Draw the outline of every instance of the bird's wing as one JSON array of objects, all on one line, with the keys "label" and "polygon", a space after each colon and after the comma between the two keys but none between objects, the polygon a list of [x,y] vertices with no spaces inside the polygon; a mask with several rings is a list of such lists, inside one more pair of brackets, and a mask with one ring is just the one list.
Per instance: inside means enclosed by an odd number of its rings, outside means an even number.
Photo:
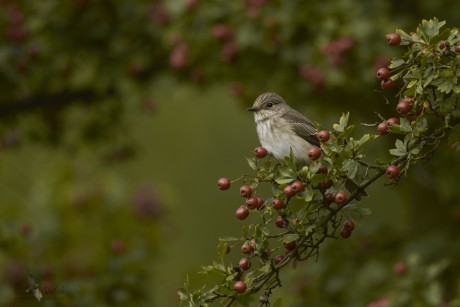
[{"label": "bird's wing", "polygon": [[313,123],[300,114],[292,114],[292,113],[287,116],[285,115],[281,116],[286,120],[290,122],[294,131],[297,135],[305,140],[311,144],[320,147],[320,143],[317,137],[317,131]]}]

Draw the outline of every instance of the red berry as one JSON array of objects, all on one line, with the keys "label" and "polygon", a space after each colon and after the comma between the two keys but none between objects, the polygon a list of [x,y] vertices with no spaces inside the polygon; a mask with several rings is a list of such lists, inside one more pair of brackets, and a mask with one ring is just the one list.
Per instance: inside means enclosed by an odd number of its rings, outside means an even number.
[{"label": "red berry", "polygon": [[327,174],[328,170],[328,169],[325,165],[321,165],[318,170],[317,173],[320,174]]},{"label": "red berry", "polygon": [[443,40],[442,39],[439,43],[439,49],[443,49],[449,46],[449,43],[447,41]]},{"label": "red berry", "polygon": [[283,191],[287,198],[290,198],[296,194],[296,193],[291,185],[289,185],[285,187]]},{"label": "red berry", "polygon": [[268,152],[264,147],[256,147],[254,150],[254,155],[258,158],[263,158],[267,156]]},{"label": "red berry", "polygon": [[456,53],[459,53],[460,55],[460,44],[459,44],[457,45],[456,45],[455,49]]},{"label": "red berry", "polygon": [[230,179],[223,177],[218,180],[218,186],[220,190],[226,190],[230,188],[231,184],[231,183]]},{"label": "red berry", "polygon": [[298,181],[294,181],[291,185],[292,188],[295,193],[299,193],[303,191],[304,187],[304,184],[302,182],[297,180]]},{"label": "red berry", "polygon": [[388,133],[389,127],[388,122],[386,121],[384,121],[379,124],[378,123],[377,129],[380,135],[383,135]]},{"label": "red berry", "polygon": [[274,264],[276,265],[280,263],[284,260],[284,256],[282,255],[278,255],[276,256],[275,256],[274,260]]},{"label": "red berry", "polygon": [[333,194],[331,193],[326,193],[324,197],[324,201],[326,205],[328,205],[334,202],[335,200],[335,198]]},{"label": "red berry", "polygon": [[258,199],[256,197],[252,196],[246,199],[246,204],[249,209],[253,209],[257,208],[258,204]]},{"label": "red berry", "polygon": [[320,158],[321,154],[321,149],[319,147],[313,146],[313,147],[309,149],[307,153],[309,157],[310,160],[316,160]]},{"label": "red berry", "polygon": [[275,198],[272,202],[272,204],[273,208],[277,210],[281,210],[281,209],[285,208],[285,204],[281,199]]},{"label": "red berry", "polygon": [[340,233],[341,237],[344,238],[349,238],[351,235],[351,231],[347,230],[349,229],[343,228]]},{"label": "red berry", "polygon": [[397,177],[399,174],[399,168],[395,165],[389,165],[386,169],[386,173],[387,177],[392,179]]},{"label": "red berry", "polygon": [[327,130],[322,130],[318,132],[317,137],[319,141],[324,143],[328,141],[330,138],[330,132]]},{"label": "red berry", "polygon": [[388,79],[390,75],[390,71],[386,68],[384,67],[377,69],[377,77],[381,80],[386,80]]},{"label": "red berry", "polygon": [[390,46],[395,46],[400,44],[401,42],[401,38],[399,34],[397,33],[391,33],[386,35],[387,41]]},{"label": "red berry", "polygon": [[393,267],[393,270],[396,275],[400,276],[404,275],[407,271],[407,265],[405,263],[399,262],[400,263],[396,263]]},{"label": "red berry", "polygon": [[404,115],[410,112],[412,108],[412,107],[409,102],[408,103],[406,99],[403,99],[398,103],[397,108],[396,108],[399,113]]},{"label": "red berry", "polygon": [[249,214],[249,209],[247,207],[241,206],[236,211],[236,217],[241,220],[243,220],[247,218]]},{"label": "red berry", "polygon": [[261,209],[263,206],[265,202],[265,200],[261,198],[258,197],[257,200],[257,204],[256,209]]},{"label": "red berry", "polygon": [[297,244],[296,245],[296,241],[290,241],[292,242],[284,243],[285,250],[286,249],[290,251],[296,248]]},{"label": "red berry", "polygon": [[383,80],[381,81],[381,85],[382,89],[388,89],[392,87],[393,87],[394,83],[393,85],[393,80],[389,79],[385,80]]},{"label": "red berry", "polygon": [[344,224],[344,229],[346,229],[351,232],[352,231],[355,229],[355,225],[353,221],[351,220],[347,220]]},{"label": "red berry", "polygon": [[240,188],[240,195],[243,197],[247,198],[251,196],[252,194],[252,188],[246,185]]},{"label": "red berry", "polygon": [[245,258],[241,258],[239,262],[239,267],[244,271],[248,270],[250,268],[251,264],[251,262],[249,258],[243,257]]},{"label": "red berry", "polygon": [[244,293],[247,289],[247,286],[245,282],[240,280],[241,281],[236,281],[234,285],[234,288],[235,292],[239,293],[240,294]]},{"label": "red berry", "polygon": [[285,217],[279,216],[275,219],[275,224],[277,227],[282,228],[286,227],[287,223],[285,219],[283,218]]},{"label": "red berry", "polygon": [[345,204],[347,202],[348,198],[346,194],[347,193],[341,192],[339,192],[335,194],[334,199],[335,203],[338,204]]},{"label": "red berry", "polygon": [[332,187],[333,183],[333,181],[331,180],[324,180],[326,181],[322,181],[320,184],[320,187],[323,189],[328,189]]},{"label": "red berry", "polygon": [[251,244],[247,243],[243,244],[241,248],[241,252],[244,254],[249,254],[253,252],[253,246]]},{"label": "red berry", "polygon": [[387,122],[390,126],[395,125],[400,125],[400,120],[397,118],[389,118],[387,121]]}]

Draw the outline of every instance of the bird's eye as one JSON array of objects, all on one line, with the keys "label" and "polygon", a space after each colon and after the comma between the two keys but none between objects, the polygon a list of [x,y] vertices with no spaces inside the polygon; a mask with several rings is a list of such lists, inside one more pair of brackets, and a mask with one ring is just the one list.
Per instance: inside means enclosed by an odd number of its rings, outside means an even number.
[{"label": "bird's eye", "polygon": [[273,103],[269,102],[265,105],[270,108],[273,106]]}]

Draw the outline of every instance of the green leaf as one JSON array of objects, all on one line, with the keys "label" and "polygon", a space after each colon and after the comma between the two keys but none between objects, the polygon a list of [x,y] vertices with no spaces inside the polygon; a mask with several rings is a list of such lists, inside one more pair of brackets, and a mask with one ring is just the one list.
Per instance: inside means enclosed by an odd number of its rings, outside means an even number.
[{"label": "green leaf", "polygon": [[371,134],[366,134],[361,137],[361,138],[358,142],[358,146],[362,146],[364,144],[369,141],[371,141],[379,137],[380,136],[376,134],[370,135]]},{"label": "green leaf", "polygon": [[297,234],[288,234],[284,236],[283,236],[281,240],[283,243],[287,243],[295,241],[299,239],[299,235]]},{"label": "green leaf", "polygon": [[428,128],[428,123],[426,117],[420,117],[420,119],[416,121],[415,128],[418,132],[425,132]]},{"label": "green leaf", "polygon": [[440,21],[436,18],[432,18],[434,19],[428,21],[426,20],[422,20],[421,29],[428,37],[429,38],[431,38],[439,34],[439,31],[441,27],[445,25],[446,22],[445,21],[439,22]]},{"label": "green leaf", "polygon": [[232,242],[239,241],[239,238],[229,236],[226,236],[219,238],[219,240],[227,242]]},{"label": "green leaf", "polygon": [[449,145],[453,145],[455,143],[460,141],[460,124],[458,124],[454,126],[450,132],[449,136],[448,137],[448,143]]},{"label": "green leaf", "polygon": [[349,112],[346,112],[348,113],[342,115],[339,121],[339,124],[334,124],[333,127],[336,131],[341,132],[343,132],[348,124],[349,114]]},{"label": "green leaf", "polygon": [[246,159],[249,165],[253,170],[257,170],[257,168],[256,159],[254,158],[250,158],[246,157]]},{"label": "green leaf", "polygon": [[260,271],[266,273],[270,271],[271,270],[271,266],[269,262],[267,263],[263,266],[258,269],[258,271]]},{"label": "green leaf", "polygon": [[395,143],[396,148],[394,149],[390,149],[390,154],[397,156],[402,156],[406,154],[407,153],[405,144],[399,139],[397,139]]},{"label": "green leaf", "polygon": [[400,121],[400,130],[403,132],[409,133],[412,132],[412,128],[409,121],[405,118],[401,118]]},{"label": "green leaf", "polygon": [[438,89],[441,93],[445,93],[447,94],[451,92],[456,84],[455,79],[453,78],[447,78],[442,83],[438,85]]},{"label": "green leaf", "polygon": [[345,160],[342,166],[342,170],[347,172],[347,177],[351,179],[355,178],[356,175],[358,170],[358,162],[354,160],[350,159],[346,159],[348,160]]},{"label": "green leaf", "polygon": [[391,60],[391,64],[387,67],[391,69],[399,67],[404,64],[405,64],[405,61],[402,59],[397,59],[395,58]]},{"label": "green leaf", "polygon": [[406,86],[406,88],[411,88],[415,85],[417,84],[418,80],[414,79],[410,81]]},{"label": "green leaf", "polygon": [[401,45],[406,45],[413,41],[411,36],[401,29],[396,29],[396,33],[400,34],[402,41]]},{"label": "green leaf", "polygon": [[217,248],[217,253],[218,255],[221,259],[226,255],[228,246],[227,242],[220,240],[218,245]]},{"label": "green leaf", "polygon": [[274,180],[279,184],[286,184],[291,182],[297,179],[297,173],[293,170],[291,168],[285,167],[281,167],[280,166],[279,171],[280,176]]},{"label": "green leaf", "polygon": [[368,208],[362,208],[355,204],[348,204],[350,205],[346,205],[342,210],[342,213],[347,216],[351,219],[356,221],[360,221],[363,220],[366,215],[369,215],[373,212]]}]

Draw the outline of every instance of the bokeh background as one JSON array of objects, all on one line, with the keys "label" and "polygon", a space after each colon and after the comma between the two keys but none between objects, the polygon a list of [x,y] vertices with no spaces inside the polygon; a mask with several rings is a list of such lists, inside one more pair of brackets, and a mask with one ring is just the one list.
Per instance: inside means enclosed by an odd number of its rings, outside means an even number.
[{"label": "bokeh background", "polygon": [[[389,1],[197,0],[139,1],[118,0],[26,1],[0,0],[0,306],[36,306],[35,289],[41,290],[45,306],[178,306],[177,289],[188,275],[194,288],[213,283],[195,272],[215,259],[219,236],[239,236],[242,224],[233,214],[242,201],[236,187],[223,193],[217,189],[216,180],[224,175],[234,179],[250,171],[245,159],[258,144],[252,115],[244,111],[261,91],[275,91],[327,130],[347,110],[361,133],[373,133],[375,128],[358,125],[380,121],[375,111],[386,117],[395,116],[396,90],[382,91],[374,73],[404,49],[387,46],[384,35],[400,27],[410,33],[422,19],[437,17],[452,27],[460,26],[460,2],[446,1]],[[372,185],[362,206],[373,210],[349,239],[326,243],[317,262],[311,261],[283,271],[283,288],[274,292],[289,306],[384,306],[390,297],[407,307],[419,301],[424,306],[457,306],[460,280],[460,190],[459,153],[444,144],[429,163],[414,168],[398,187],[388,188],[383,179]],[[379,138],[368,150],[369,157],[386,158],[394,137]],[[227,256],[230,262],[240,258],[236,249]]]}]

